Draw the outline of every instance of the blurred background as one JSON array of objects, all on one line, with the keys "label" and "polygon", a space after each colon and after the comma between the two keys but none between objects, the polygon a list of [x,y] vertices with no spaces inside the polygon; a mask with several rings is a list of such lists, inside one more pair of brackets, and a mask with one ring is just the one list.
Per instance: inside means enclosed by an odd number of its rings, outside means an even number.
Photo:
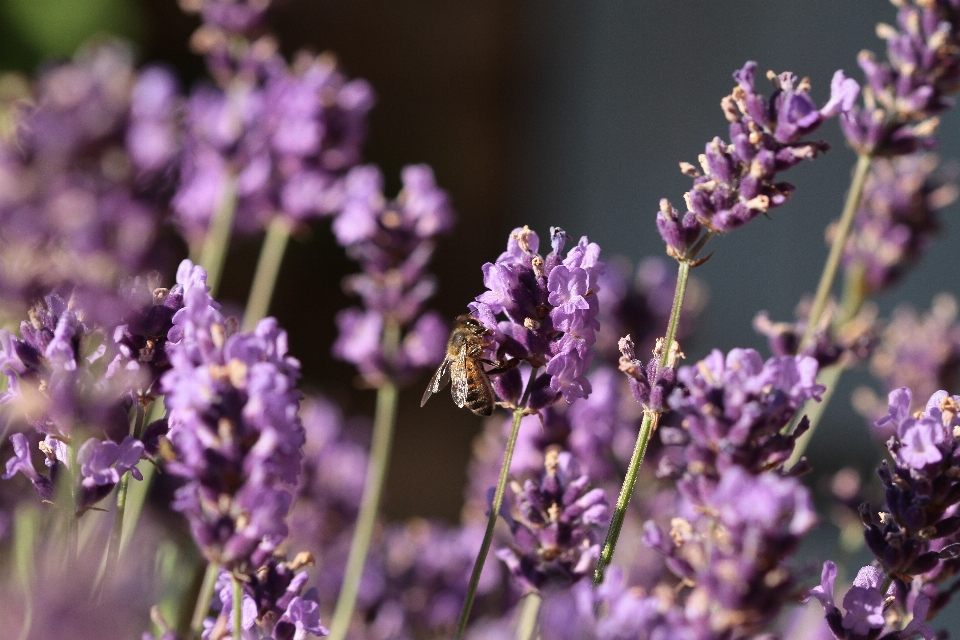
[{"label": "blurred background", "polygon": [[[456,230],[439,246],[434,267],[441,286],[433,305],[452,320],[482,289],[481,264],[497,259],[512,228],[526,224],[544,236],[552,224],[599,243],[607,257],[620,253],[634,262],[664,252],[653,221],[661,196],[679,203],[690,182],[677,168],[678,161],[694,162],[708,140],[727,131],[718,103],[734,84],[730,74],[751,58],[761,67],[810,77],[818,104],[826,100],[833,71],[840,67],[859,80],[855,56],[862,49],[882,50],[874,24],[895,19],[889,0],[654,0],[607,3],[485,0],[388,2],[384,0],[278,0],[270,21],[286,54],[302,48],[335,52],[349,75],[368,79],[378,94],[365,156],[385,170],[390,194],[399,187],[399,169],[406,164],[429,162],[460,216]],[[774,320],[791,320],[800,297],[813,291],[827,253],[823,230],[839,213],[854,159],[833,120],[820,133],[835,147],[825,157],[791,170],[788,180],[798,186],[791,203],[712,244],[714,258],[693,273],[709,287],[710,299],[694,340],[682,346],[690,363],[714,348],[753,347],[768,355],[764,340],[750,328],[755,313],[766,309]],[[174,0],[0,0],[0,69],[33,73],[48,60],[69,55],[88,37],[107,33],[133,40],[141,63],[160,62],[171,65],[187,88],[205,73],[202,60],[189,52],[186,42],[199,21],[182,13]],[[355,388],[352,367],[330,358],[335,312],[351,302],[339,287],[343,276],[357,270],[333,240],[323,220],[288,249],[271,312],[290,333],[291,352],[302,361],[306,386],[329,394],[350,413],[372,415],[373,392]],[[432,515],[455,521],[459,512],[471,439],[479,432],[480,420],[443,399],[418,408],[426,377],[401,395],[399,423],[384,505],[389,519]],[[880,455],[848,400],[854,387],[870,383],[866,372],[846,374],[809,451],[815,485],[841,466],[855,466],[869,479]],[[879,303],[884,315],[903,300],[927,310],[936,292],[957,290],[958,262],[952,249],[960,236],[956,204],[944,213],[944,231],[918,268]],[[260,245],[259,238],[236,242],[229,255],[220,298],[239,307],[245,301]],[[946,113],[942,121],[940,155],[960,159],[960,113]]]}]

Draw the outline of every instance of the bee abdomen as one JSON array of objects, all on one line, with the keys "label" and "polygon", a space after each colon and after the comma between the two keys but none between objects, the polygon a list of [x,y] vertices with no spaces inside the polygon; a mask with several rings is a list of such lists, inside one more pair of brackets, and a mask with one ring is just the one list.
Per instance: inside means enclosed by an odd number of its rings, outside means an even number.
[{"label": "bee abdomen", "polygon": [[475,415],[488,416],[492,415],[494,404],[493,392],[488,380],[485,377],[468,387],[465,406],[471,410]]}]

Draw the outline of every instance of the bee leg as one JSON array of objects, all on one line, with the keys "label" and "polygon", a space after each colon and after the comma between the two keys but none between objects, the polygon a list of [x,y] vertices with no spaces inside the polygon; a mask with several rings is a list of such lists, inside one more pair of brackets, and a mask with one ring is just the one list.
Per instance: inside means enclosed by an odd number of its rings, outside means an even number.
[{"label": "bee leg", "polygon": [[522,360],[518,358],[514,358],[505,362],[496,362],[482,359],[483,362],[494,367],[493,369],[488,370],[485,372],[488,376],[500,374],[514,368],[520,364]]}]

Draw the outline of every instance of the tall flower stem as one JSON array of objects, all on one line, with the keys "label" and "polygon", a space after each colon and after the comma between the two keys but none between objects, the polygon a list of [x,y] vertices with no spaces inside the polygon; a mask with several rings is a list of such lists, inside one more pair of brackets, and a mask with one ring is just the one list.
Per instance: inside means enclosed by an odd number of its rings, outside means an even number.
[{"label": "tall flower stem", "polygon": [[[155,471],[155,467],[153,463],[141,461],[138,466],[143,479],[129,487],[125,499],[124,516],[119,551],[122,554],[128,545],[136,528],[148,494]],[[161,416],[165,410],[162,397],[158,397],[151,402],[149,408],[144,409],[142,425],[148,425]],[[140,438],[142,428],[138,431],[135,426],[134,437]]]},{"label": "tall flower stem", "polygon": [[200,264],[207,270],[207,284],[210,288],[210,295],[215,296],[222,273],[231,234],[237,206],[237,197],[235,181],[231,178],[226,187],[220,203],[209,228],[200,253]]},{"label": "tall flower stem", "polygon": [[[331,640],[343,640],[349,628],[355,607],[362,576],[374,531],[384,482],[388,466],[396,414],[398,390],[393,381],[387,381],[378,388],[370,457],[359,514],[348,557],[344,581],[335,610],[329,636]],[[400,329],[395,323],[388,322],[384,332],[384,352],[391,355],[399,345]]]},{"label": "tall flower stem", "polygon": [[[808,343],[814,334],[824,311],[838,271],[843,251],[851,232],[856,212],[862,198],[864,188],[872,161],[872,156],[860,155],[832,245],[823,270],[801,345]],[[795,464],[805,452],[823,415],[844,368],[842,362],[823,371],[817,378],[827,389],[819,403],[808,402],[800,409],[791,425],[791,431],[802,415],[807,414],[810,421],[808,429],[796,442],[793,453],[788,461],[788,466]],[[835,323],[838,328],[853,319],[860,310],[866,298],[866,290],[864,282],[864,271],[862,267],[855,267],[848,271],[844,287],[843,296]]]},{"label": "tall flower stem", "polygon": [[290,234],[291,229],[290,222],[281,216],[275,216],[268,226],[258,261],[243,319],[243,331],[250,331],[254,329],[258,321],[267,315],[274,289]]},{"label": "tall flower stem", "polygon": [[[128,472],[123,475],[117,486],[116,509],[112,532],[108,546],[106,568],[107,572],[111,571],[115,565],[120,553],[124,524],[125,510],[127,501],[128,489],[131,474]],[[138,398],[135,402],[135,416],[132,430],[134,437],[139,439],[143,428],[145,413],[143,405]]]},{"label": "tall flower stem", "polygon": [[[482,544],[474,565],[465,599],[459,620],[455,638],[461,640],[466,629],[479,581],[492,541],[494,531],[501,506],[520,425],[524,412],[521,408],[514,409],[511,431],[507,444],[501,469]],[[534,379],[536,371],[530,377],[530,381]]]},{"label": "tall flower stem", "polygon": [[872,156],[864,154],[859,156],[855,167],[852,181],[831,248],[820,279],[808,320],[807,328],[803,337],[802,344],[808,343],[813,336],[816,330],[826,306],[838,272],[844,248],[854,223],[856,211],[862,198],[864,187],[872,161]]},{"label": "tall flower stem", "polygon": [[542,599],[540,595],[535,592],[531,592],[524,597],[516,637],[517,640],[535,640],[535,636]]},{"label": "tall flower stem", "polygon": [[822,371],[817,377],[817,383],[825,385],[826,391],[822,394],[820,402],[809,401],[798,412],[794,422],[798,421],[800,416],[806,415],[810,423],[806,432],[796,440],[793,452],[785,464],[785,468],[790,468],[798,462],[805,452],[832,396],[844,368],[842,364],[837,364]]},{"label": "tall flower stem", "polygon": [[220,568],[219,563],[211,562],[207,566],[191,620],[188,640],[194,640],[200,637],[203,627],[203,622],[207,615],[214,592]]},{"label": "tall flower stem", "polygon": [[236,575],[232,575],[233,591],[232,605],[233,623],[233,637],[237,639],[242,639],[242,599],[243,593],[241,580]]},{"label": "tall flower stem", "polygon": [[[639,474],[649,441],[658,424],[660,413],[655,411],[645,409],[642,422],[631,458],[597,565],[594,577],[594,586],[599,585],[603,579],[604,570],[611,562],[627,511]],[[660,368],[664,367],[668,361],[676,335],[682,306],[692,261],[688,259],[679,262],[677,281],[670,319],[661,357]]]},{"label": "tall flower stem", "polygon": [[18,640],[25,640],[29,637],[32,624],[33,612],[33,600],[31,596],[35,580],[36,552],[37,534],[40,527],[40,517],[37,508],[24,505],[20,505],[17,509],[14,521],[13,549],[17,578],[20,589],[26,594],[25,603],[22,619],[22,625]]}]

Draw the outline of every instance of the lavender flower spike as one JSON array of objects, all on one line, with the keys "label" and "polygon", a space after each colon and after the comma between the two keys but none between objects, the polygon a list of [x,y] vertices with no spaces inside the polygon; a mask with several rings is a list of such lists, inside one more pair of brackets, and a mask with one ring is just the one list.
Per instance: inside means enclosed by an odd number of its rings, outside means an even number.
[{"label": "lavender flower spike", "polygon": [[657,217],[658,229],[667,245],[669,254],[679,259],[687,258],[700,237],[702,228],[721,233],[734,229],[784,203],[793,191],[793,185],[775,181],[777,174],[828,149],[827,143],[805,140],[826,119],[850,109],[859,91],[857,83],[837,71],[831,84],[831,99],[819,110],[809,96],[810,83],[788,72],[766,75],[775,88],[769,99],[757,93],[754,82],[756,62],[748,62],[733,75],[738,84],[720,103],[730,126],[730,143],[714,137],[699,158],[700,170],[688,163],[681,163],[681,170],[694,179],[694,187],[683,196],[689,211],[681,216],[668,201],[662,199]]},{"label": "lavender flower spike", "polygon": [[207,294],[204,271],[185,260],[178,274],[184,282],[184,307],[176,313],[168,350],[173,368],[161,378],[169,411],[170,438],[176,455],[168,464],[169,471],[189,481],[177,491],[174,508],[187,516],[197,543],[208,558],[231,570],[250,570],[257,567],[287,535],[286,517],[301,468],[304,431],[297,415],[300,394],[296,387],[300,364],[287,354],[286,335],[272,318],[263,319],[252,333],[236,333]]},{"label": "lavender flower spike", "polygon": [[561,452],[552,447],[545,454],[545,471],[541,482],[527,481],[522,488],[518,484],[514,487],[517,515],[508,520],[514,536],[514,544],[497,552],[497,556],[506,564],[515,580],[529,590],[568,586],[592,573],[594,561],[599,557],[600,545],[597,541],[599,528],[608,521],[608,508],[604,490],[599,488],[588,490],[589,478],[580,474],[578,465],[569,452]]},{"label": "lavender flower spike", "polygon": [[[562,257],[561,253],[567,241],[567,234],[560,228],[551,228],[551,252],[544,257],[539,255],[539,238],[535,232],[524,226],[512,232],[505,252],[495,262],[483,265],[484,282],[488,289],[470,305],[471,313],[490,330],[493,338],[491,359],[502,362],[512,359],[525,361],[537,370],[543,367],[543,372],[527,385],[531,392],[526,408],[540,410],[563,397],[568,402],[587,396],[591,390],[586,374],[593,357],[592,349],[599,326],[599,277],[606,267],[599,259],[600,247],[584,237]],[[515,368],[493,379],[495,390],[506,406],[516,407],[521,399],[521,372]]]}]

